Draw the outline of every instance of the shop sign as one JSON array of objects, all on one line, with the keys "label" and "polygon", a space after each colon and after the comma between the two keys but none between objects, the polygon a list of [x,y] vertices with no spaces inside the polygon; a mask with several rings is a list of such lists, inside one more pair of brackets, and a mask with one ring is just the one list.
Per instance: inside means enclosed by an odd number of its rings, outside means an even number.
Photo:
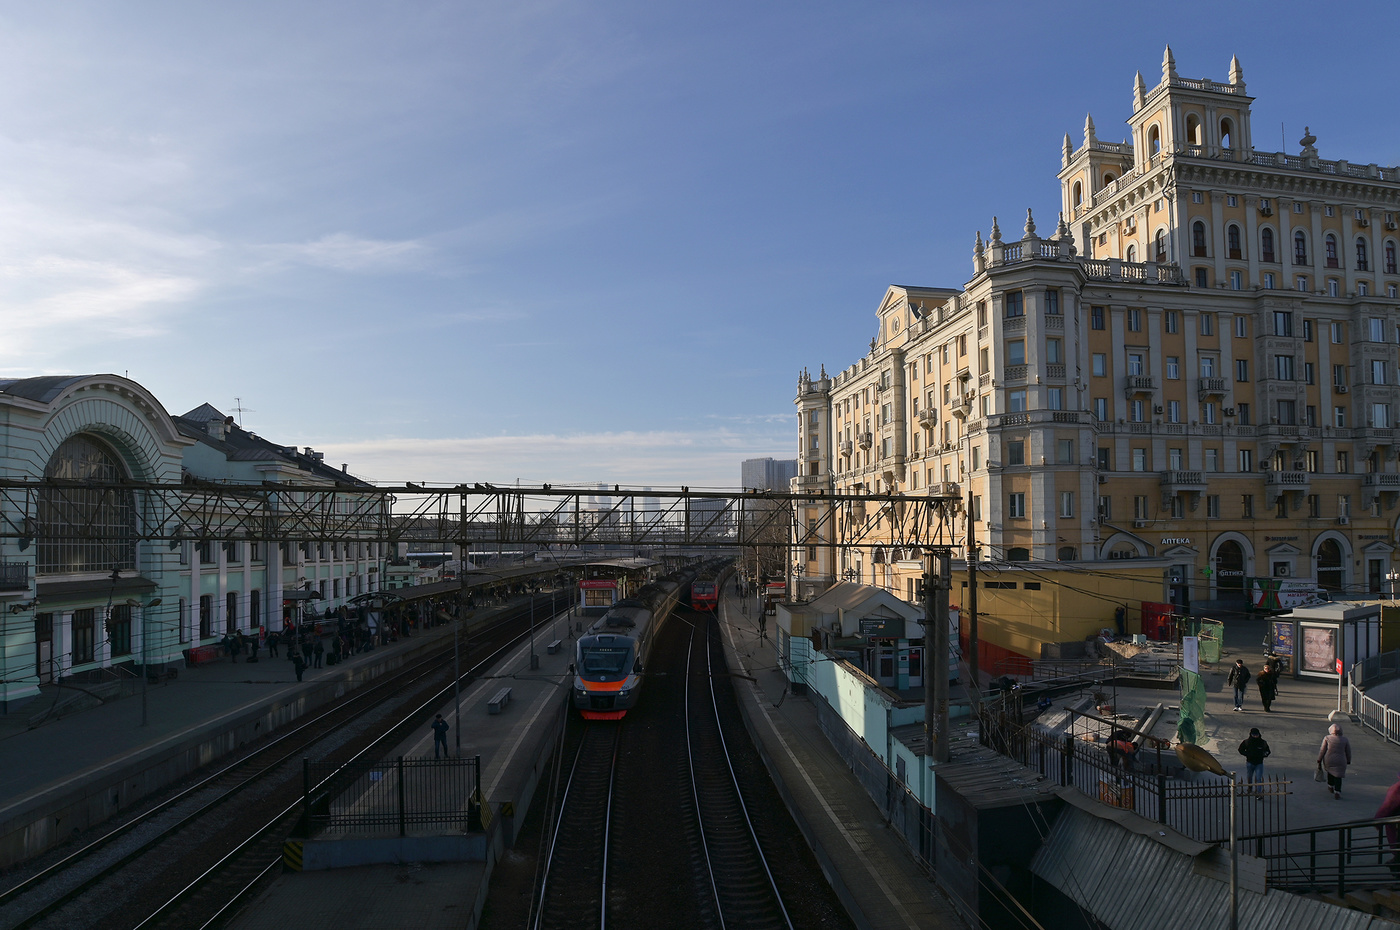
[{"label": "shop sign", "polygon": [[1160,545],[1183,545],[1188,546],[1192,545],[1192,540],[1188,537],[1163,537],[1160,541]]}]

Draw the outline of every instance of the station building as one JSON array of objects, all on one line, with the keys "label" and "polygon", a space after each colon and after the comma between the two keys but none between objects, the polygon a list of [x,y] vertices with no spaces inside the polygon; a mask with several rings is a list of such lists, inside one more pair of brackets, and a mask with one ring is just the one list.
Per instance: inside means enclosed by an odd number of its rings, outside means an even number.
[{"label": "station building", "polygon": [[[0,539],[0,711],[11,711],[38,696],[41,685],[64,680],[108,680],[152,664],[160,667],[180,660],[187,647],[217,642],[228,630],[253,631],[260,625],[280,630],[287,591],[315,591],[324,607],[336,607],[354,594],[377,589],[385,552],[384,543],[338,544],[314,540],[292,545],[254,539],[225,543],[201,538],[199,481],[340,484],[350,493],[368,485],[324,464],[315,452],[274,445],[245,431],[206,404],[182,417],[171,416],[149,391],[129,379],[107,374],[0,380],[0,474],[9,479],[66,479],[83,484],[0,489],[0,517],[7,535]],[[171,502],[159,502],[138,483],[181,485],[192,487],[176,520],[189,534],[188,540],[152,539],[142,533]]]},{"label": "station building", "polygon": [[[983,669],[1039,658],[1042,643],[1077,639],[1107,626],[1124,606],[1132,633],[1144,603],[1199,612],[1243,606],[1252,579],[1305,579],[1340,595],[1384,591],[1394,557],[1400,487],[1396,419],[1400,414],[1399,169],[1321,159],[1314,135],[1305,131],[1297,155],[1255,147],[1243,69],[1232,59],[1227,82],[1182,78],[1168,48],[1156,87],[1136,76],[1127,142],[1101,141],[1090,116],[1078,147],[1065,135],[1059,176],[1063,210],[1054,230],[1042,236],[1029,210],[1015,240],[993,219],[989,236],[975,235],[970,281],[959,287],[890,286],[876,308],[877,330],[864,357],[834,374],[800,375],[797,395],[800,493],[858,490],[957,497],[964,502],[978,550]],[[811,590],[843,579],[864,581],[914,599],[921,553],[905,547],[845,551],[833,544],[815,504],[797,529],[796,567]],[[963,524],[954,557],[967,555]]]}]

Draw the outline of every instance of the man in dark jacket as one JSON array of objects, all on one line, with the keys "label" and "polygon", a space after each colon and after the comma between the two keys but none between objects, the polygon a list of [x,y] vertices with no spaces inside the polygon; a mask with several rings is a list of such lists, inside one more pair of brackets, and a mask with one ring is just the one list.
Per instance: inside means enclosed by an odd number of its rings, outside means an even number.
[{"label": "man in dark jacket", "polygon": [[[1250,729],[1248,738],[1241,742],[1238,748],[1239,754],[1246,758],[1246,783],[1257,785],[1263,781],[1264,760],[1272,753],[1268,743],[1262,737],[1260,730],[1256,727]],[[1258,787],[1253,790],[1258,793]]]},{"label": "man in dark jacket", "polygon": [[1237,659],[1227,678],[1227,683],[1233,687],[1234,697],[1234,711],[1242,711],[1245,689],[1250,677],[1250,672],[1241,659]]},{"label": "man in dark jacket", "polygon": [[1256,683],[1263,706],[1266,712],[1271,712],[1271,703],[1276,699],[1278,682],[1280,675],[1280,669],[1271,664],[1266,662],[1265,666],[1256,679]]}]

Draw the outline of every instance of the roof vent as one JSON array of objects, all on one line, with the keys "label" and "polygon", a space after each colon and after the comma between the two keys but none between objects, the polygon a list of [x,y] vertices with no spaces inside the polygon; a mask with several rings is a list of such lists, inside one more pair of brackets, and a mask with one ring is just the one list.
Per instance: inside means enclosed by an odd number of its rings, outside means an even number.
[{"label": "roof vent", "polygon": [[209,436],[220,441],[224,440],[226,433],[226,424],[224,418],[210,418],[206,424],[206,430]]}]

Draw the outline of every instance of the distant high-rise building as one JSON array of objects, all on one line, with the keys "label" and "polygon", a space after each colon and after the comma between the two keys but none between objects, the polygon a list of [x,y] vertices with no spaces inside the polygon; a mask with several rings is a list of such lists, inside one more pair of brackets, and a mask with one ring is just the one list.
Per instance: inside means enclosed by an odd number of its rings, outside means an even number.
[{"label": "distant high-rise building", "polygon": [[741,486],[748,489],[780,491],[788,491],[790,479],[797,475],[797,463],[795,459],[776,460],[770,457],[745,460],[741,467]]}]

